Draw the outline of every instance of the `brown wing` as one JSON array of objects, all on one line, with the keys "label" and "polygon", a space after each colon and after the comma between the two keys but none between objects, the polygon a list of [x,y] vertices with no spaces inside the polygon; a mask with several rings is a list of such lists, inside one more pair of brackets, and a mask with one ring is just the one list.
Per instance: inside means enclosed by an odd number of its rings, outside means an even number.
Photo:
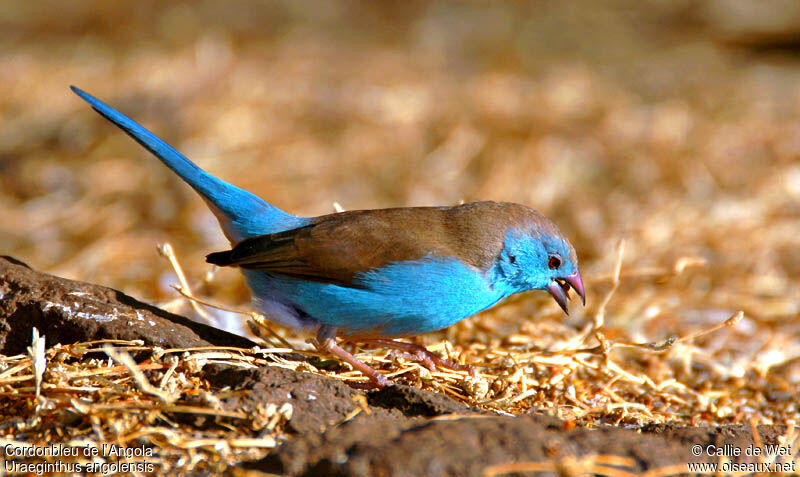
[{"label": "brown wing", "polygon": [[394,261],[411,260],[433,255],[454,255],[450,242],[441,238],[448,235],[440,208],[357,210],[315,218],[314,223],[305,227],[244,240],[235,246],[232,251],[208,256],[211,263],[236,266],[247,269],[260,270],[291,277],[355,287],[354,280],[355,275]]},{"label": "brown wing", "polygon": [[237,266],[247,269],[260,270],[291,277],[353,287],[358,287],[354,280],[357,274],[394,262],[428,257],[455,257],[465,263],[485,270],[501,250],[505,232],[510,225],[539,220],[540,214],[525,207],[514,204],[481,202],[452,207],[401,208],[351,211],[314,218],[312,224],[305,227],[248,239],[237,244],[231,251],[212,254],[207,257],[208,262],[224,266]]}]

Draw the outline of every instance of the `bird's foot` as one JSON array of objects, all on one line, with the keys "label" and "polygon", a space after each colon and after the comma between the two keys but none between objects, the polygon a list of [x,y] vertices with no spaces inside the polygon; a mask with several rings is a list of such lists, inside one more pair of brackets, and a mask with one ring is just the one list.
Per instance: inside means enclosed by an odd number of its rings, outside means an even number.
[{"label": "bird's foot", "polygon": [[393,382],[342,348],[336,343],[335,338],[336,328],[323,326],[318,332],[317,337],[318,349],[323,352],[328,353],[348,363],[355,369],[361,372],[370,379],[370,383],[348,383],[352,386],[361,389],[381,388],[393,385]]},{"label": "bird's foot", "polygon": [[472,377],[476,377],[476,368],[470,365],[461,364],[442,358],[435,353],[420,345],[387,339],[369,339],[362,342],[379,344],[402,352],[394,355],[422,364],[429,370],[434,371],[438,368],[446,368],[458,371],[468,371]]}]

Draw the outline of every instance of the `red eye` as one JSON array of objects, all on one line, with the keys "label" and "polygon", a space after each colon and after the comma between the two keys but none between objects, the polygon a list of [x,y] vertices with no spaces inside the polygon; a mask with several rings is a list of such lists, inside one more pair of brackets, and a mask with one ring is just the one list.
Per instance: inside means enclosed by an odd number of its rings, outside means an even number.
[{"label": "red eye", "polygon": [[558,269],[561,265],[561,259],[555,255],[551,255],[549,258],[548,265],[550,269]]}]

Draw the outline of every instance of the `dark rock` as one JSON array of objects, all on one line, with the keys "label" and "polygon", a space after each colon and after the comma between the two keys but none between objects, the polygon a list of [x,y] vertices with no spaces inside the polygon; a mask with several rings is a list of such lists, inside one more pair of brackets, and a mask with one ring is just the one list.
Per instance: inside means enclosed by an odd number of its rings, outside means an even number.
[{"label": "dark rock", "polygon": [[334,425],[341,424],[349,414],[360,406],[356,401],[356,396],[365,396],[369,407],[370,420],[393,419],[399,426],[418,416],[431,417],[457,412],[466,414],[482,412],[444,396],[407,386],[398,385],[367,393],[349,387],[344,382],[309,373],[299,373],[291,370],[275,367],[244,369],[221,365],[213,365],[206,368],[206,377],[213,386],[228,387],[235,391],[247,391],[222,400],[224,409],[251,412],[261,403],[272,403],[279,405],[287,402],[291,404],[295,412],[288,426],[289,431],[298,434],[317,434]]},{"label": "dark rock", "polygon": [[32,328],[36,327],[46,338],[48,345],[59,343],[65,344],[101,339],[142,340],[145,344],[166,348],[217,345],[224,346],[253,347],[254,343],[246,339],[162,310],[141,302],[116,290],[92,284],[60,278],[35,271],[23,263],[9,257],[0,257],[0,354],[11,355],[23,353],[30,344]]},{"label": "dark rock", "polygon": [[[670,440],[684,445],[687,450],[693,445],[700,445],[704,450],[708,448],[729,449],[741,449],[741,455],[731,459],[737,462],[758,462],[761,456],[748,455],[744,452],[748,447],[756,444],[750,426],[741,425],[707,426],[690,427],[671,424],[645,425],[643,432],[658,434]],[[779,443],[779,438],[785,434],[787,429],[784,425],[763,425],[757,427],[760,445],[775,445]]]},{"label": "dark rock", "polygon": [[321,436],[312,436],[293,439],[264,459],[248,464],[252,468],[272,472],[300,475],[346,475],[361,476],[384,475],[433,476],[443,475],[480,476],[488,466],[524,462],[549,463],[572,457],[578,458],[590,455],[611,455],[631,458],[632,466],[625,470],[637,472],[674,465],[692,458],[689,450],[679,442],[672,442],[660,436],[640,434],[634,431],[614,428],[565,430],[553,425],[554,418],[544,416],[509,417],[476,415],[452,419],[405,421],[355,419],[341,426],[330,429]]},{"label": "dark rock", "polygon": [[432,417],[447,414],[480,412],[454,400],[442,395],[421,390],[407,386],[392,386],[369,394],[368,399],[369,405],[381,408],[398,410],[406,417]]}]

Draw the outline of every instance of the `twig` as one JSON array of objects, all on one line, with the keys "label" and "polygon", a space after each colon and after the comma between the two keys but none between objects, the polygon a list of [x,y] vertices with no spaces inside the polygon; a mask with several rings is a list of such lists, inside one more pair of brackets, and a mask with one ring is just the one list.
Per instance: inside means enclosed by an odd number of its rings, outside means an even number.
[{"label": "twig", "polygon": [[205,306],[221,310],[248,316],[266,330],[270,335],[276,339],[287,348],[294,349],[294,348],[291,344],[278,334],[269,326],[268,321],[264,316],[257,312],[238,309],[219,304],[214,303],[194,296],[184,290],[178,285],[173,285],[173,288],[190,301],[199,303]]},{"label": "twig", "polygon": [[[192,293],[187,280],[180,264],[174,252],[172,245],[168,242],[157,246],[159,254],[168,259],[179,280],[183,296],[192,297]],[[208,321],[211,321],[211,318],[205,310],[194,301],[190,300],[190,303],[196,313]]]},{"label": "twig", "polygon": [[45,352],[45,337],[39,335],[38,329],[35,326],[32,330],[32,345],[28,347],[28,351],[31,357],[35,386],[35,396],[38,403],[41,396],[42,379],[47,366],[47,362]]},{"label": "twig", "polygon": [[128,353],[124,351],[118,351],[109,345],[104,345],[103,350],[108,356],[118,363],[126,367],[131,374],[137,386],[142,392],[156,397],[166,404],[171,404],[177,400],[178,396],[168,392],[163,391],[153,386],[140,370],[138,365]]}]

